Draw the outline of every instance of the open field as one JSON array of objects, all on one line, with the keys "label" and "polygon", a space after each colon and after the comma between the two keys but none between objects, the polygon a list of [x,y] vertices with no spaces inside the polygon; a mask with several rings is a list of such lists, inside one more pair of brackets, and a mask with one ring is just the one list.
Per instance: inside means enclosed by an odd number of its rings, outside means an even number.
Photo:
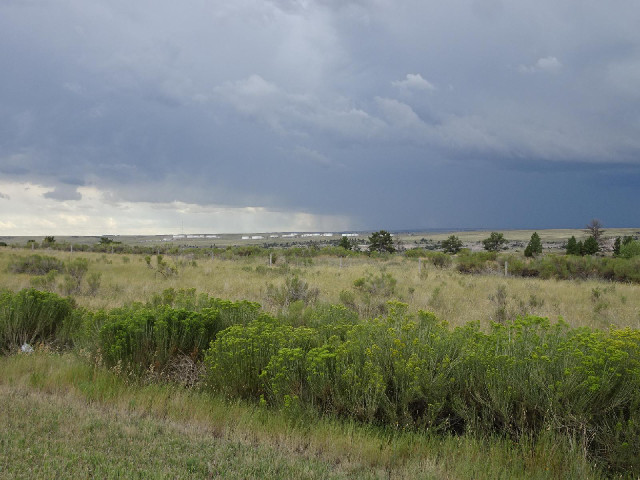
[{"label": "open field", "polygon": [[[266,257],[235,258],[230,260],[208,258],[197,260],[195,264],[186,256],[168,257],[168,262],[179,267],[177,275],[166,278],[147,266],[143,255],[120,255],[39,251],[60,259],[85,258],[89,260],[89,273],[100,273],[100,285],[94,295],[88,295],[85,287],[82,295],[75,295],[78,303],[93,309],[111,308],[135,301],[148,301],[151,296],[168,288],[181,289],[192,288],[215,297],[235,300],[246,299],[260,303],[268,310],[275,312],[280,307],[271,304],[267,295],[268,285],[280,286],[292,275],[297,275],[319,291],[318,302],[335,304],[341,303],[341,293],[348,292],[360,300],[353,282],[368,275],[379,276],[384,272],[397,280],[393,293],[379,301],[395,299],[408,303],[411,311],[428,310],[454,326],[477,320],[484,324],[496,319],[496,309],[504,307],[509,318],[524,314],[534,314],[556,320],[561,317],[571,325],[607,328],[611,325],[640,328],[640,286],[599,280],[572,281],[504,276],[499,270],[490,275],[465,275],[452,268],[437,268],[429,263],[397,256],[386,259],[369,258],[365,256],[352,258],[320,257],[287,260],[281,256],[271,268]],[[32,255],[30,250],[0,248],[0,288],[17,290],[31,286],[32,276],[27,274],[11,274],[7,272],[8,265],[17,258]],[[495,297],[499,288],[507,294],[503,303],[497,303]]]},{"label": "open field", "polygon": [[[301,232],[297,233],[287,232],[258,232],[249,234],[210,234],[204,233],[186,234],[109,236],[109,238],[127,245],[136,245],[140,246],[159,245],[209,247],[213,245],[220,247],[232,245],[270,245],[285,246],[300,244],[337,242],[343,232],[331,232],[324,236],[324,232]],[[478,243],[489,236],[490,230],[439,231],[431,231],[393,232],[394,238],[410,248],[424,238],[435,242],[441,241],[454,234],[465,243]],[[563,243],[573,235],[579,240],[588,236],[582,229],[548,229],[537,231],[544,243]],[[59,243],[92,245],[99,242],[101,236],[59,236],[55,238]],[[527,242],[535,230],[500,230],[509,241]],[[29,239],[41,243],[45,236],[0,236],[0,240],[10,245],[25,245]],[[605,237],[611,238],[628,235],[640,235],[640,228],[606,228]],[[361,232],[344,232],[357,234],[356,239],[364,242],[372,232],[365,231]]]},{"label": "open field", "polygon": [[[10,340],[21,329],[18,311],[26,318],[59,323],[46,340],[70,351],[61,355],[42,347],[35,354],[0,356],[0,443],[0,478],[61,477],[250,478],[634,478],[637,473],[637,408],[640,368],[640,284],[591,278],[563,280],[504,275],[503,261],[517,262],[517,254],[490,261],[483,273],[460,273],[450,258],[442,264],[406,255],[332,254],[329,248],[307,256],[304,249],[221,250],[201,255],[191,250],[168,255],[121,254],[0,247],[0,289],[15,292],[31,287],[73,297],[73,302],[51,294],[3,294],[0,318],[0,353],[15,352],[23,341]],[[37,256],[52,268],[51,276],[12,272]],[[540,232],[543,241],[579,232]],[[259,307],[225,300],[259,302]],[[64,312],[64,320],[55,320],[54,311]]]}]

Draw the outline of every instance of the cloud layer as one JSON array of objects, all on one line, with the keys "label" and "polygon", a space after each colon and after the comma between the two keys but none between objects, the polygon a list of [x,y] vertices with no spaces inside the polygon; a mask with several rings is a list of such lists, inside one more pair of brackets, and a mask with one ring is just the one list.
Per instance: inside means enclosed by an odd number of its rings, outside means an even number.
[{"label": "cloud layer", "polygon": [[[640,215],[634,206],[640,182],[640,33],[636,26],[640,5],[624,0],[614,8],[601,2],[535,1],[467,0],[460,2],[291,0],[177,3],[166,0],[143,1],[67,0],[54,4],[32,0],[0,3],[0,62],[7,67],[0,78],[0,226],[4,232],[52,233],[61,223],[46,224],[42,215],[63,215],[70,208],[76,219],[68,227],[97,234],[110,227],[122,233],[176,228],[179,218],[214,231],[303,230],[353,228],[519,227],[580,226],[594,216],[608,224],[639,225]],[[214,223],[181,206],[219,212]]]}]

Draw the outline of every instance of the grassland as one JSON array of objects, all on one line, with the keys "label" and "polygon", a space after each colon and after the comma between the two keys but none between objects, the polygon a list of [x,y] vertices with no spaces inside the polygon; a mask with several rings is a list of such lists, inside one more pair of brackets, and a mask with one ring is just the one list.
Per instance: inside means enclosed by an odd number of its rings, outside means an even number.
[{"label": "grassland", "polygon": [[[221,399],[207,391],[144,381],[120,375],[87,359],[78,351],[62,355],[46,351],[0,358],[0,478],[58,477],[141,478],[434,478],[607,478],[606,468],[595,464],[580,441],[551,432],[535,439],[467,434],[444,436],[333,419],[307,411],[295,411]],[[177,273],[165,276],[143,255],[0,248],[0,289],[16,291],[33,286],[34,275],[9,273],[9,265],[36,253],[68,262],[79,257],[88,261],[88,272],[74,297],[76,303],[93,311],[106,310],[135,302],[146,302],[167,289],[192,289],[216,298],[258,301],[266,311],[295,325],[309,311],[323,304],[347,304],[367,319],[376,315],[376,307],[391,299],[406,302],[411,313],[426,309],[454,328],[477,320],[485,331],[493,322],[528,314],[555,319],[563,318],[571,327],[640,329],[640,285],[600,280],[558,280],[505,276],[502,269],[479,275],[462,274],[451,266],[439,268],[429,262],[398,255],[385,257],[287,256],[277,250],[270,266],[268,256],[219,256],[199,258],[186,254],[164,256],[165,262],[175,268]],[[318,292],[311,304],[282,304],[272,293],[296,276]],[[539,231],[544,242],[559,242],[581,231]],[[367,293],[359,285],[387,279],[385,288]],[[487,237],[485,232],[462,232],[459,237],[468,243]],[[62,273],[50,283],[48,289],[65,295]],[[531,231],[509,232],[506,238],[526,242]],[[100,280],[91,289],[87,282],[89,274]],[[414,242],[417,235],[412,233],[403,241]],[[622,230],[615,233],[626,235],[636,230]],[[619,470],[614,478],[628,478]]]},{"label": "grassland", "polygon": [[[368,275],[390,274],[397,282],[392,298],[408,303],[412,311],[423,310],[431,311],[454,326],[477,320],[484,324],[496,319],[496,310],[504,306],[509,317],[525,314],[534,314],[556,320],[561,317],[571,325],[607,328],[611,326],[640,328],[640,286],[597,280],[574,281],[537,279],[505,276],[498,270],[489,275],[465,275],[452,268],[438,269],[429,263],[397,256],[388,259],[319,257],[311,259],[311,264],[305,259],[287,260],[281,256],[271,268],[266,257],[250,257],[225,260],[219,258],[198,260],[194,267],[190,258],[183,256],[169,257],[167,261],[178,266],[179,274],[166,278],[147,266],[143,255],[120,255],[43,251],[47,255],[66,260],[79,257],[89,259],[89,273],[100,273],[100,286],[95,295],[80,294],[75,297],[78,303],[93,309],[111,308],[135,301],[143,302],[167,288],[181,289],[192,288],[215,297],[234,300],[246,299],[259,302],[268,310],[277,311],[277,306],[271,305],[267,295],[268,285],[280,286],[291,275],[297,275],[311,286],[319,289],[319,303],[339,304],[341,292],[353,291],[355,281]],[[31,250],[0,249],[0,288],[17,290],[31,286],[32,276],[25,274],[7,274],[7,267],[16,258],[31,255]],[[503,305],[495,302],[496,294],[502,287],[506,295]]]},{"label": "grassland", "polygon": [[497,438],[480,440],[469,436],[438,438],[407,432],[392,432],[347,422],[337,422],[324,419],[302,419],[240,403],[228,403],[206,394],[169,385],[145,385],[127,381],[108,370],[93,366],[74,355],[59,355],[48,352],[39,352],[30,356],[22,355],[0,358],[0,478],[272,478],[455,479],[462,478],[485,479],[595,479],[601,477],[581,454],[571,453],[571,446],[550,438],[533,445],[526,442],[516,443]]}]

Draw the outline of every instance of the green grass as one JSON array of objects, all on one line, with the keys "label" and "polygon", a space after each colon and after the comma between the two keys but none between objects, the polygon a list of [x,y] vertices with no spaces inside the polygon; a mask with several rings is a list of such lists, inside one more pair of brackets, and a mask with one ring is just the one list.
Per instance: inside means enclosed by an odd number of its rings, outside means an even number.
[{"label": "green grass", "polygon": [[317,419],[313,422],[301,421],[285,412],[271,411],[238,403],[229,403],[208,395],[169,385],[144,385],[130,382],[71,354],[59,355],[40,351],[33,355],[17,355],[0,359],[0,478],[287,478],[510,479],[591,479],[602,478],[583,457],[579,445],[573,446],[553,438],[539,440],[534,447],[523,440],[520,444],[498,439],[480,439],[469,436],[437,438],[409,432],[391,432],[353,423]]}]

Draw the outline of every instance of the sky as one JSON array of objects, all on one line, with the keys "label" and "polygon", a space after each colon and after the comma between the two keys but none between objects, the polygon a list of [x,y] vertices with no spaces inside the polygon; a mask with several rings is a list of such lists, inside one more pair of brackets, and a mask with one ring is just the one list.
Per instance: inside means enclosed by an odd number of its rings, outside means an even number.
[{"label": "sky", "polygon": [[177,2],[170,0],[0,0],[0,235],[77,235],[436,229],[581,228],[594,217],[609,227],[639,227],[640,221],[640,3],[635,0],[523,0],[516,2],[497,0],[253,0]]}]

